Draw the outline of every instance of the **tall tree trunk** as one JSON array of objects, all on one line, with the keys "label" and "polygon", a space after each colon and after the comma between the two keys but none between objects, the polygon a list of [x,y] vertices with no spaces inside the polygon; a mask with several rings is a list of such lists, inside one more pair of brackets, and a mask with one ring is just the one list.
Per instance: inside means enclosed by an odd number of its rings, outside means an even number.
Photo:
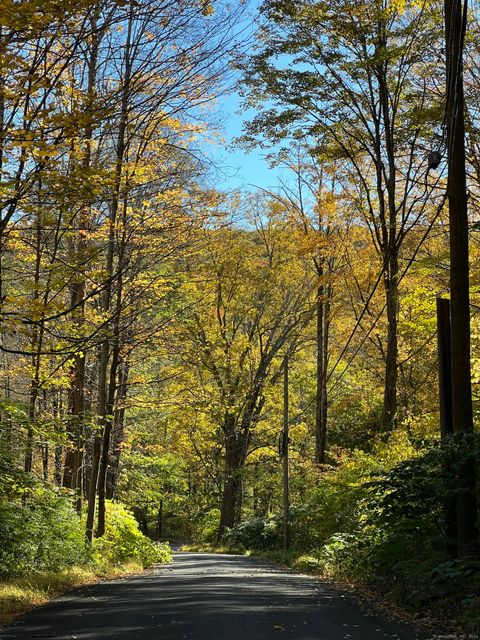
[{"label": "tall tree trunk", "polygon": [[[322,285],[317,289],[316,314],[317,318],[316,333],[316,344],[317,348],[316,359],[316,437],[315,463],[320,465],[325,463],[325,458],[327,434],[328,405],[327,382],[329,340],[330,318],[330,305],[333,292],[333,288],[331,284],[327,284],[326,286]],[[318,276],[323,275],[323,272]]]},{"label": "tall tree trunk", "polygon": [[[31,344],[32,352],[34,351],[36,355],[32,355],[32,365],[34,372],[30,382],[28,424],[26,446],[24,464],[24,470],[28,473],[32,471],[33,467],[33,448],[34,424],[36,417],[36,406],[40,388],[40,369],[43,334],[43,322],[39,326],[35,324],[33,330]],[[35,246],[36,254],[35,259],[34,282],[34,290],[33,299],[36,304],[40,300],[40,295],[39,289],[40,285],[41,255],[41,221],[37,216],[36,242]]]},{"label": "tall tree trunk", "polygon": [[[5,142],[5,78],[3,74],[0,74],[0,179],[4,180],[3,173],[4,166]],[[4,301],[3,272],[3,266],[4,244],[5,238],[4,229],[0,233],[0,324],[1,322],[1,311]],[[2,25],[0,25],[0,56],[4,57],[5,51],[5,47],[3,29]],[[3,208],[0,207],[0,222],[3,218]]]},{"label": "tall tree trunk", "polygon": [[385,376],[383,409],[381,422],[383,431],[390,431],[395,427],[397,420],[397,392],[398,370],[398,308],[399,304],[398,281],[398,274],[399,268],[398,255],[395,249],[392,249],[388,262],[387,273],[385,278],[386,302],[388,329],[387,327],[387,346],[385,356]]},{"label": "tall tree trunk", "polygon": [[225,479],[222,498],[220,523],[219,528],[219,539],[225,533],[226,529],[235,527],[235,518],[237,511],[237,505],[239,498],[239,494],[241,487],[241,482],[238,476],[241,467],[232,460],[225,466]]},{"label": "tall tree trunk", "polygon": [[104,535],[105,529],[106,508],[105,504],[106,496],[106,482],[109,456],[111,433],[113,425],[113,418],[115,398],[117,386],[117,373],[119,358],[119,338],[117,334],[113,349],[111,362],[106,415],[106,419],[104,425],[101,452],[98,479],[98,510],[97,537]]},{"label": "tall tree trunk", "polygon": [[[131,51],[131,42],[133,26],[133,9],[129,13],[125,51],[125,67],[121,97],[120,119],[118,129],[113,195],[110,209],[108,241],[106,264],[107,283],[104,289],[101,302],[102,311],[106,314],[110,313],[112,292],[112,282],[114,271],[114,254],[116,239],[117,216],[122,188],[122,178],[126,147],[126,140],[132,68]],[[87,539],[91,541],[93,536],[96,502],[104,434],[107,424],[109,392],[107,388],[108,368],[110,356],[110,336],[106,335],[100,348],[98,384],[98,401],[97,405],[98,425],[99,429],[95,437],[89,490],[87,520]]]},{"label": "tall tree trunk", "polygon": [[81,509],[83,454],[84,422],[85,412],[85,398],[84,394],[85,382],[85,356],[83,352],[74,356],[74,360],[71,371],[71,384],[69,392],[69,413],[68,417],[69,447],[65,454],[63,485],[74,490],[77,496],[77,509]]},{"label": "tall tree trunk", "polygon": [[376,132],[377,138],[376,164],[377,168],[377,193],[380,205],[380,216],[381,248],[384,265],[384,283],[386,299],[387,323],[387,343],[385,355],[385,372],[383,405],[381,422],[383,431],[391,431],[397,424],[398,401],[397,396],[398,370],[398,324],[399,302],[398,282],[399,262],[399,248],[402,242],[402,230],[398,233],[397,187],[396,180],[397,174],[395,136],[395,111],[392,106],[392,97],[389,90],[389,67],[387,43],[388,27],[382,18],[378,24],[378,51],[380,59],[375,70],[376,80],[378,85],[379,115]]},{"label": "tall tree trunk", "polygon": [[164,503],[162,499],[161,499],[159,503],[157,514],[156,535],[158,539],[162,538],[164,534]]},{"label": "tall tree trunk", "polygon": [[242,517],[243,502],[244,496],[244,492],[245,486],[241,477],[239,483],[238,496],[236,502],[235,514],[234,523],[236,525],[240,524]]},{"label": "tall tree trunk", "polygon": [[[83,350],[75,354],[71,370],[71,384],[69,394],[69,432],[70,446],[67,450],[65,460],[64,485],[73,489],[76,494],[77,511],[81,512],[83,492],[85,420],[85,354]],[[85,320],[86,277],[84,271],[87,261],[87,243],[85,234],[91,223],[91,202],[88,197],[80,211],[77,236],[74,241],[75,265],[78,271],[70,289],[71,295],[71,305],[75,312],[75,321],[80,336]],[[87,92],[85,111],[88,116],[84,131],[85,141],[84,157],[82,163],[82,169],[87,175],[91,167],[92,145],[95,126],[95,108],[98,56],[102,30],[97,30],[99,13],[97,8],[92,17],[92,30],[95,34],[92,40],[88,62],[88,69]]]},{"label": "tall tree trunk", "polygon": [[226,414],[223,427],[225,450],[225,475],[221,506],[220,522],[217,539],[221,538],[227,528],[232,528],[236,523],[236,517],[239,512],[239,504],[241,499],[242,483],[241,473],[247,457],[252,425],[256,424],[263,408],[265,399],[262,393],[266,372],[265,362],[257,372],[257,378],[250,396],[245,404],[241,417],[238,421],[234,415]]},{"label": "tall tree trunk", "polygon": [[240,473],[245,460],[246,445],[242,441],[242,437],[234,433],[234,419],[229,417],[228,430],[225,439],[225,475],[221,506],[220,522],[218,534],[219,540],[225,532],[227,528],[234,528],[236,516],[238,512],[238,505],[240,497],[241,485],[241,480]]},{"label": "tall tree trunk", "polygon": [[107,469],[106,488],[106,495],[107,499],[114,499],[116,495],[119,473],[121,451],[121,447],[124,437],[125,401],[127,394],[127,388],[129,369],[129,363],[128,360],[119,366],[118,383],[116,406],[114,413],[113,441],[112,446],[111,461]]},{"label": "tall tree trunk", "polygon": [[[452,416],[454,433],[467,436],[473,433],[472,393],[471,388],[469,276],[468,209],[468,200],[466,180],[463,66],[463,48],[467,17],[467,3],[456,0],[445,0],[445,24],[447,63],[447,124],[448,180],[447,189],[449,206],[450,248],[451,341],[452,351]],[[463,459],[458,470],[457,501],[457,520],[458,552],[460,556],[469,554],[478,541],[476,487],[476,469],[467,441],[461,452]]]},{"label": "tall tree trunk", "polygon": [[[315,460],[316,464],[325,464],[326,424],[324,420],[324,403],[323,399],[325,383],[325,373],[324,366],[325,362],[324,353],[324,348],[325,344],[324,337],[324,286],[322,285],[317,288],[316,311],[316,413],[315,417],[316,427],[315,431],[316,439]],[[323,277],[323,268],[318,275]]]},{"label": "tall tree trunk", "polygon": [[[450,446],[453,433],[452,410],[451,340],[450,304],[449,300],[437,297],[437,336],[440,419],[441,443],[446,449]],[[447,553],[452,557],[456,557],[458,553],[457,544],[456,502],[451,495],[447,495],[444,504],[444,516],[446,547]],[[446,478],[454,478],[454,472],[449,456],[445,458],[443,471]]]},{"label": "tall tree trunk", "polygon": [[[49,442],[45,441],[42,448],[42,457],[43,477],[44,481],[48,483],[49,475],[49,461],[50,455]],[[43,410],[45,411],[47,408],[47,393],[45,389],[43,389]]]},{"label": "tall tree trunk", "polygon": [[[121,334],[120,319],[122,311],[123,297],[123,278],[122,273],[125,266],[127,237],[126,239],[127,216],[127,199],[125,198],[123,203],[122,220],[122,238],[119,244],[119,253],[117,267],[119,272],[116,296],[116,302],[113,326],[113,343],[108,392],[106,419],[103,433],[102,450],[100,462],[98,485],[98,518],[97,537],[103,536],[105,529],[105,503],[107,487],[107,474],[109,463],[111,434],[114,425],[115,409],[115,401],[118,389],[117,378],[120,362]],[[123,390],[126,394],[126,385]]]},{"label": "tall tree trunk", "polygon": [[109,356],[109,344],[108,340],[104,340],[100,346],[98,388],[97,409],[98,423],[95,427],[90,473],[88,483],[88,501],[86,525],[86,537],[89,542],[93,541],[97,488],[102,442],[102,433],[105,425],[106,407],[106,378]]}]

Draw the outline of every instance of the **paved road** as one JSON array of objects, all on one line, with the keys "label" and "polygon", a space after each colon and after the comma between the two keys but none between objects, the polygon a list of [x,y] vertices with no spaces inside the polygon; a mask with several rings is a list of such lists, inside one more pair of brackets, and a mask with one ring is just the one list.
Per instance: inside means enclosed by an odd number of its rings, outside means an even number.
[{"label": "paved road", "polygon": [[165,565],[150,573],[130,579],[102,583],[73,591],[41,608],[34,610],[0,633],[2,640],[22,640],[44,638],[89,640],[94,639],[121,640],[294,640],[426,640],[435,636],[420,633],[408,625],[375,615],[352,595],[310,577],[289,573],[256,559],[236,556],[184,553],[175,553],[173,565]]}]

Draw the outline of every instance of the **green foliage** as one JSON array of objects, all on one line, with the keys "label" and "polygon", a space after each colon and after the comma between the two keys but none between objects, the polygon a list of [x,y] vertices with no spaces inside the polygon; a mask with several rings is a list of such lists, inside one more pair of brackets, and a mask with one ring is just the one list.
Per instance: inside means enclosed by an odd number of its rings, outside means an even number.
[{"label": "green foliage", "polygon": [[301,501],[295,503],[292,509],[292,540],[295,547],[308,550],[316,549],[326,543],[329,538],[339,532],[352,532],[359,528],[364,517],[365,500],[370,496],[371,490],[369,483],[385,474],[397,464],[416,455],[416,451],[404,433],[394,432],[387,441],[374,444],[370,453],[360,450],[351,451],[345,450],[331,450],[332,457],[335,461],[335,466],[326,467],[320,472],[310,473]]},{"label": "green foliage", "polygon": [[187,489],[185,463],[179,456],[172,453],[166,454],[150,442],[153,438],[152,434],[144,432],[135,435],[136,439],[141,440],[141,445],[134,439],[132,449],[124,449],[122,461],[122,472],[119,480],[118,495],[119,500],[135,513],[138,518],[142,518],[149,525],[157,526],[160,505],[162,510],[162,535],[168,536],[174,530],[177,535],[185,532],[191,523],[190,514],[185,496]]},{"label": "green foliage", "polygon": [[320,570],[320,563],[319,559],[313,556],[309,555],[302,555],[295,559],[292,565],[296,570],[303,572],[309,573],[313,573]]},{"label": "green foliage", "polygon": [[380,431],[381,402],[378,402],[372,406],[365,401],[371,391],[366,389],[361,389],[361,397],[356,393],[342,389],[343,395],[332,412],[329,434],[329,442],[331,446],[339,446],[354,450],[358,448],[367,451],[371,450],[376,436]]},{"label": "green foliage", "polygon": [[[338,520],[339,527],[315,554],[323,573],[336,578],[358,581],[371,585],[416,611],[420,609],[436,613],[448,611],[469,629],[478,630],[479,621],[473,613],[478,604],[478,591],[480,576],[478,558],[454,560],[447,557],[444,516],[446,501],[454,495],[456,469],[463,459],[474,455],[479,462],[478,436],[469,438],[454,438],[447,444],[430,446],[415,456],[397,462],[394,466],[371,473],[374,467],[361,469],[354,466],[350,473],[358,472],[356,486],[344,485],[343,505],[350,504],[351,518]],[[337,474],[345,479],[345,468],[338,470]]]},{"label": "green foliage", "polygon": [[12,457],[5,453],[0,452],[0,496],[12,499],[17,498],[23,494],[34,485],[33,478],[14,465]]},{"label": "green foliage", "polygon": [[132,513],[121,504],[107,500],[106,506],[107,510],[106,527],[105,534],[100,538],[94,539],[93,550],[93,558],[96,564],[101,564],[117,565],[129,560],[137,560],[145,567],[149,567],[155,563],[169,562],[171,558],[171,553],[168,543],[158,543],[152,541],[141,533],[136,520]]},{"label": "green foliage", "polygon": [[[422,448],[415,448],[403,432],[396,432],[385,442],[377,442],[370,453],[358,450],[353,452],[330,450],[336,456],[336,466],[324,468],[314,474],[310,471],[303,480],[302,498],[291,509],[292,552],[285,558],[279,553],[278,559],[303,572],[316,573],[336,579],[363,583],[380,591],[414,611],[422,611],[438,615],[446,612],[469,630],[478,631],[478,597],[480,581],[480,564],[478,558],[454,560],[447,556],[444,511],[446,502],[455,495],[455,478],[458,467],[466,457],[473,457],[480,463],[480,436],[454,437],[447,443],[423,443]],[[230,533],[230,543],[274,556],[281,545],[281,515],[268,518],[250,519],[236,526]],[[294,485],[297,495],[301,487],[297,478]]]},{"label": "green foliage", "polygon": [[234,546],[243,546],[248,549],[263,550],[273,549],[279,546],[281,541],[282,521],[279,516],[273,516],[264,518],[256,518],[242,522],[232,529],[229,534],[230,543]]},{"label": "green foliage", "polygon": [[217,509],[212,509],[206,512],[203,516],[200,521],[199,532],[199,540],[202,542],[215,542],[217,536],[220,520],[220,511],[217,507]]},{"label": "green foliage", "polygon": [[29,495],[27,504],[23,505],[18,502],[0,502],[0,576],[5,577],[47,570],[57,571],[71,565],[86,562],[88,556],[86,552],[84,527],[73,506],[69,497],[62,496],[48,488],[38,487]]}]

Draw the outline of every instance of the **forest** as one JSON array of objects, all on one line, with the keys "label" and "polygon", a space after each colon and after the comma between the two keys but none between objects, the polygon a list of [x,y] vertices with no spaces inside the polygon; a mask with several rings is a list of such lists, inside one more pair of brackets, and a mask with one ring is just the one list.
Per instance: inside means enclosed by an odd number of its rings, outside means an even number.
[{"label": "forest", "polygon": [[[368,590],[412,615],[445,620],[467,633],[480,632],[479,453],[480,449],[480,4],[444,0],[0,0],[0,621],[69,587],[104,577],[130,574],[171,559],[170,540],[191,549],[254,554],[290,565],[295,570]],[[262,153],[269,160],[272,187],[225,187],[219,149],[226,145],[222,109],[231,94],[240,95],[243,130],[231,144],[249,154]]]}]

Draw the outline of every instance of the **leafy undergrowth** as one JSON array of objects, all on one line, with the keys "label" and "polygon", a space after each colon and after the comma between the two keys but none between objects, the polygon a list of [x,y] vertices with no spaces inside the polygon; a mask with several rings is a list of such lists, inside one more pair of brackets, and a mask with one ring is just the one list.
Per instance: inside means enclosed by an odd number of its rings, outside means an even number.
[{"label": "leafy undergrowth", "polygon": [[84,566],[73,566],[58,572],[48,571],[41,572],[19,578],[13,578],[0,582],[0,625],[5,625],[18,616],[26,612],[32,608],[46,603],[50,600],[73,588],[91,584],[103,579],[110,579],[137,574],[143,571],[142,563],[131,561],[122,565]]},{"label": "leafy undergrowth", "polygon": [[142,534],[132,513],[120,503],[108,501],[106,528],[104,535],[94,540],[93,545],[86,544],[84,522],[76,512],[71,500],[67,497],[43,490],[30,494],[28,504],[0,502],[0,624],[6,624],[18,615],[46,602],[71,588],[93,583],[102,579],[108,579],[136,574],[156,563],[165,563],[171,560],[170,544],[154,542]]},{"label": "leafy undergrowth", "polygon": [[[478,554],[462,558],[452,558],[447,554],[445,508],[455,500],[455,479],[459,461],[473,458],[480,463],[480,437],[453,439],[448,443],[434,443],[415,450],[403,434],[393,434],[387,443],[379,443],[371,454],[359,451],[340,456],[335,467],[326,468],[319,474],[313,487],[307,487],[301,501],[291,507],[291,531],[292,551],[286,554],[279,550],[282,544],[282,517],[279,513],[247,518],[225,534],[222,551],[259,555],[279,562],[301,572],[314,574],[339,583],[352,585],[418,618],[441,621],[442,626],[449,629],[453,625],[465,633],[476,634],[480,633],[480,558]],[[198,546],[197,550],[216,550],[209,544]]]}]

